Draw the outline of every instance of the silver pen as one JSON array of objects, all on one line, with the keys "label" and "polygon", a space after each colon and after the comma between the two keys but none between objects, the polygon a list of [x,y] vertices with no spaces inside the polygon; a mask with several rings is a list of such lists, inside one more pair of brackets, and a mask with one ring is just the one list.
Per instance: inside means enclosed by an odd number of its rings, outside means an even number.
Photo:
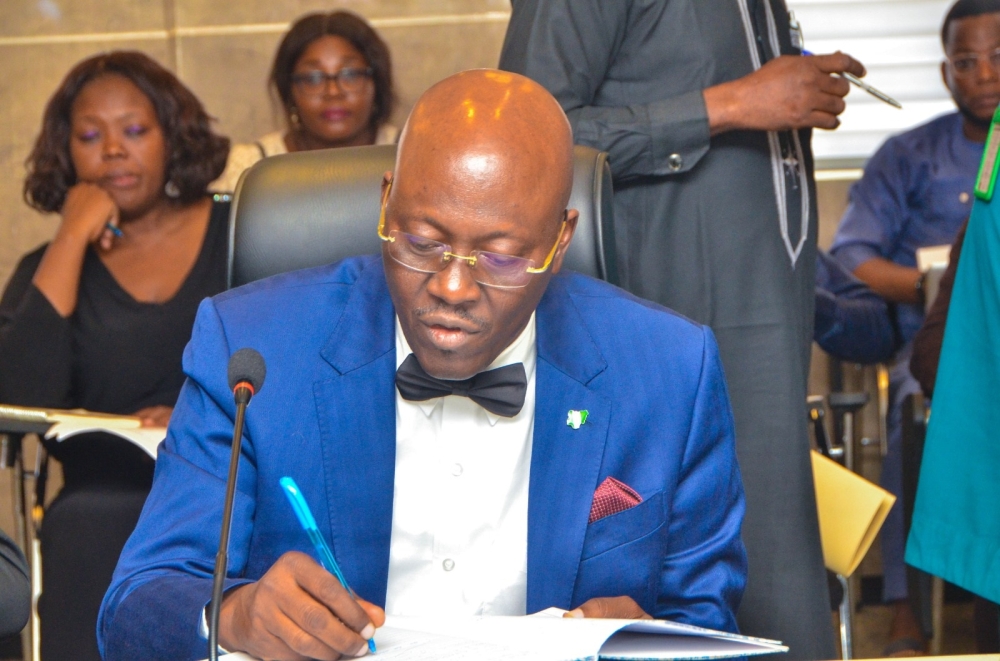
[{"label": "silver pen", "polygon": [[[846,72],[832,74],[840,76],[876,98],[884,102],[897,108],[902,109],[902,105],[898,101],[881,91],[865,82],[853,74]],[[813,56],[812,52],[802,49],[802,55],[809,56]]]},{"label": "silver pen", "polygon": [[861,89],[880,100],[897,108],[902,109],[902,105],[898,101],[876,88],[869,85],[855,75],[847,72],[838,74]]}]

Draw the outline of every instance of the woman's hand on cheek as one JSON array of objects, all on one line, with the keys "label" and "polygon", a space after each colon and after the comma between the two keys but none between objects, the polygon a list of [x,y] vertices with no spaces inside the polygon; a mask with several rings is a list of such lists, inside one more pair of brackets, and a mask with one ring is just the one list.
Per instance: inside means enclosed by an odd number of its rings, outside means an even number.
[{"label": "woman's hand on cheek", "polygon": [[114,232],[108,226],[117,227],[119,220],[119,211],[117,205],[107,191],[92,183],[82,182],[73,186],[68,192],[62,210],[63,221],[56,235],[90,244],[98,244],[103,250],[108,250],[112,247]]}]

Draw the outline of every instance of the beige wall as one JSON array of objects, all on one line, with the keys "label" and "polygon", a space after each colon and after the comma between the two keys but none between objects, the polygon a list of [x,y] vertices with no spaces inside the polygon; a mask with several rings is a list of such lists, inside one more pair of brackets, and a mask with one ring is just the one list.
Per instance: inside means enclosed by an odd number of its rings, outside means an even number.
[{"label": "beige wall", "polygon": [[[25,174],[23,163],[38,132],[44,105],[68,70],[78,61],[99,52],[114,49],[141,49],[174,71],[195,92],[218,122],[218,130],[236,141],[248,141],[279,127],[277,115],[264,86],[275,47],[289,22],[305,12],[348,8],[370,19],[391,46],[400,103],[394,122],[401,125],[414,101],[427,86],[457,70],[496,66],[509,12],[509,0],[349,0],[339,3],[310,0],[242,0],[230,3],[207,0],[0,0],[0,200],[0,282],[5,284],[20,255],[52,237],[59,218],[41,216],[23,204],[21,191]],[[9,472],[0,471],[0,528],[12,533]],[[57,475],[50,486],[58,486]]]},{"label": "beige wall", "polygon": [[[474,67],[495,66],[506,27],[509,0],[348,0],[339,4],[309,0],[246,0],[230,3],[201,0],[0,0],[0,157],[0,231],[0,282],[5,283],[19,256],[52,236],[58,218],[40,216],[25,205],[20,197],[24,176],[23,164],[38,130],[43,106],[69,68],[79,60],[106,49],[127,48],[142,49],[173,70],[201,98],[210,113],[219,120],[219,130],[237,141],[247,141],[278,127],[278,117],[266,91],[265,80],[273,52],[288,22],[305,12],[345,7],[370,19],[389,42],[393,54],[400,105],[394,122],[401,124],[416,97],[432,83],[453,72]],[[819,183],[820,245],[827,247],[845,204],[848,182],[832,181]],[[817,349],[810,384],[812,393],[826,393],[826,361]],[[8,476],[0,474],[0,527],[10,531]],[[870,421],[863,432],[872,433]]]},{"label": "beige wall", "polygon": [[20,255],[52,236],[58,219],[41,217],[22,202],[24,161],[37,134],[44,104],[73,63],[100,51],[123,48],[141,49],[174,71],[198,95],[210,113],[218,119],[218,130],[236,141],[248,141],[278,127],[278,117],[266,91],[265,82],[273,52],[288,22],[306,12],[347,8],[369,18],[391,46],[400,101],[395,120],[401,124],[413,102],[430,84],[453,72],[468,68],[496,66],[509,12],[509,0],[348,0],[338,3],[309,0],[243,0],[234,3],[205,0],[1,0],[0,5],[0,156],[0,247],[0,282],[6,282]]}]

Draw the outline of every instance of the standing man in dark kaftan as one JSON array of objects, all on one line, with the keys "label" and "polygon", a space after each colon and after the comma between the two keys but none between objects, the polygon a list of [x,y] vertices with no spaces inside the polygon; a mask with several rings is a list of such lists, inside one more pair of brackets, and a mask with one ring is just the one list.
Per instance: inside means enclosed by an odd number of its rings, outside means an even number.
[{"label": "standing man in dark kaftan", "polygon": [[782,0],[513,0],[513,11],[499,67],[528,75],[548,88],[568,112],[577,142],[608,151],[614,180],[617,255],[621,284],[635,294],[659,302],[712,327],[719,341],[735,414],[738,453],[745,480],[748,509],[742,534],[749,554],[749,582],[738,617],[743,633],[783,639],[795,660],[835,657],[810,466],[805,407],[812,330],[816,243],[816,209],[810,143],[811,127],[835,128],[850,85],[832,74],[847,71],[861,76],[865,68],[845,54],[801,57],[801,43]]}]

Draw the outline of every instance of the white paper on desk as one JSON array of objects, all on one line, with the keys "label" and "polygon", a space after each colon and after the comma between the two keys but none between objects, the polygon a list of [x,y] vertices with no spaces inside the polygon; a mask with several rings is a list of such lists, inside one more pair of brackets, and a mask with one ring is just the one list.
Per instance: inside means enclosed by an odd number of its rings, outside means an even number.
[{"label": "white paper on desk", "polygon": [[927,273],[932,267],[947,267],[950,261],[951,244],[932,246],[918,248],[916,252],[917,266],[918,270],[922,273]]},{"label": "white paper on desk", "polygon": [[[633,661],[687,659],[712,659],[784,652],[788,649],[775,641],[745,637],[661,620],[651,621],[561,618],[561,610],[550,609],[529,617],[488,617],[461,619],[388,617],[385,625],[374,635],[378,650],[374,658],[390,661],[464,661],[471,658],[480,661],[570,661],[608,659]],[[229,661],[250,661],[245,655],[229,655]]]},{"label": "white paper on desk", "polygon": [[79,420],[71,418],[57,421],[46,434],[46,438],[61,441],[74,436],[89,433],[104,433],[114,435],[132,443],[141,449],[154,459],[156,458],[158,445],[166,437],[166,428],[153,427],[139,428],[120,428],[101,425],[95,425],[93,420]]}]

